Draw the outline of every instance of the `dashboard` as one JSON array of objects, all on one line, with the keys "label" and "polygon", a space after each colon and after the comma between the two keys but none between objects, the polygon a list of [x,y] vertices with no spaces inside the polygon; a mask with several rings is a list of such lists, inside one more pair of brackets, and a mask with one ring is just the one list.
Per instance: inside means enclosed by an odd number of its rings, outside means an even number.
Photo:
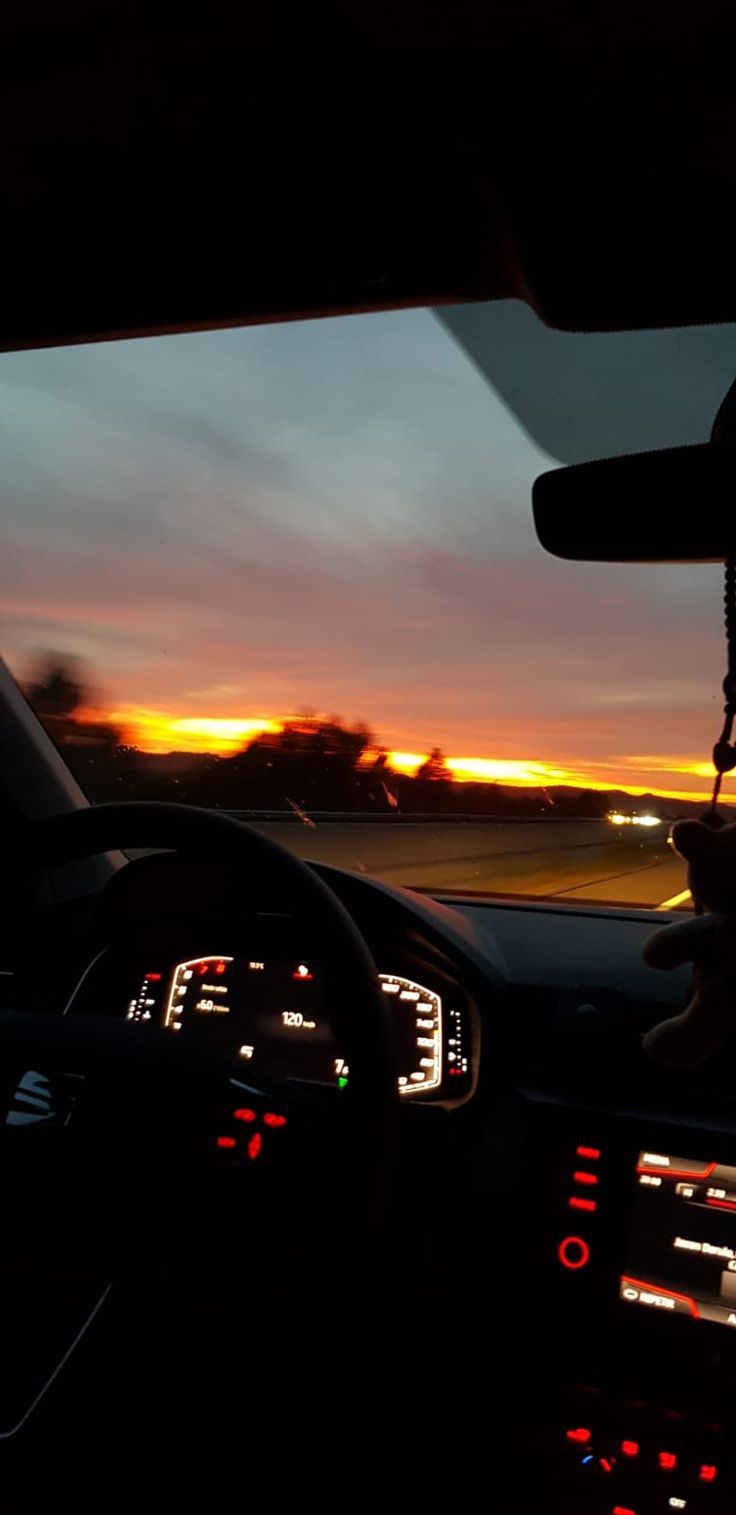
[{"label": "dashboard", "polygon": [[[341,1089],[349,1085],[350,1069],[335,1043],[324,1009],[324,966],[311,958],[283,960],[240,953],[197,955],[145,970],[136,991],[127,1004],[126,1019],[136,1024],[156,1023],[174,1035],[195,1039],[238,1057],[256,1077],[261,1070],[277,1077]],[[403,1097],[457,1097],[467,1093],[470,1081],[469,1026],[462,999],[398,974],[380,973],[380,986],[391,1007],[396,1053],[398,1094]]]},{"label": "dashboard", "polygon": [[497,904],[485,910],[469,902],[461,907],[465,919],[502,950],[508,982],[496,999],[497,1049],[513,1070],[513,1094],[491,1120],[498,1172],[475,1196],[486,1212],[483,1253],[488,1268],[482,1327],[489,1341],[499,1334],[499,1304],[511,1313],[509,1396],[525,1412],[511,1415],[510,1444],[527,1481],[518,1508],[543,1509],[550,1486],[556,1493],[552,1507],[585,1515],[698,1515],[733,1510],[736,1487],[733,1405],[736,1401],[736,1115],[733,1042],[699,1069],[660,1069],[641,1053],[641,1036],[684,998],[689,976],[652,973],[642,962],[641,949],[654,923],[646,912]]},{"label": "dashboard", "polygon": [[[329,968],[289,922],[232,910],[220,913],[210,921],[178,919],[138,936],[107,944],[88,967],[68,1002],[66,1014],[101,1014],[127,1020],[144,1034],[148,1026],[162,1027],[172,1037],[231,1056],[257,1084],[259,1075],[311,1086],[314,1091],[343,1091],[350,1083],[350,1067],[343,1050],[336,1044],[326,1011],[327,994],[349,994],[348,986],[328,981]],[[381,943],[379,983],[390,1010],[394,1036],[397,1091],[402,1101],[458,1105],[471,1096],[477,1077],[479,1040],[477,1008],[472,995],[443,955],[421,942]]]},{"label": "dashboard", "polygon": [[539,1416],[533,1444],[541,1478],[554,1481],[566,1509],[585,1515],[643,1515],[732,1510],[735,1475],[731,1416],[736,1376],[736,1132],[705,1133],[599,1110],[549,1106],[530,1100],[522,1148],[534,1186],[517,1174],[521,1189],[511,1207],[517,1255],[527,1256],[518,1271],[514,1293],[522,1316],[517,1342],[539,1363]]},{"label": "dashboard", "polygon": [[[516,1491],[504,1511],[563,1509],[576,1515],[699,1515],[733,1510],[736,1481],[736,1113],[733,1046],[701,1068],[683,1073],[659,1069],[641,1054],[641,1036],[683,998],[688,973],[656,974],[642,963],[641,950],[654,922],[648,912],[472,900],[437,901],[324,867],[319,871],[354,916],[377,963],[396,1032],[401,1148],[390,1222],[398,1266],[391,1281],[395,1333],[403,1340],[408,1322],[432,1319],[431,1362],[437,1381],[452,1386],[442,1413],[463,1427],[463,1445],[493,1451],[493,1467],[513,1468]],[[231,905],[225,911],[187,912],[177,900],[155,925],[147,912],[124,916],[118,936],[108,933],[70,1000],[67,1012],[105,1014],[129,1021],[142,1036],[154,1025],[175,1039],[223,1048],[251,1070],[310,1085],[317,1095],[336,1099],[351,1074],[325,1020],[326,968],[318,949],[289,922]],[[474,1361],[500,1376],[504,1395],[478,1394]]]},{"label": "dashboard", "polygon": [[[638,1190],[634,1207],[626,1266],[620,1280],[620,1298],[627,1303],[673,1315],[682,1314],[696,1321],[709,1321],[732,1329],[736,1327],[736,1231],[733,1218],[736,1213],[736,1167],[713,1159],[707,1162],[681,1155],[643,1150],[638,1155],[636,1169]],[[588,1169],[577,1177],[587,1184],[591,1176]]]}]

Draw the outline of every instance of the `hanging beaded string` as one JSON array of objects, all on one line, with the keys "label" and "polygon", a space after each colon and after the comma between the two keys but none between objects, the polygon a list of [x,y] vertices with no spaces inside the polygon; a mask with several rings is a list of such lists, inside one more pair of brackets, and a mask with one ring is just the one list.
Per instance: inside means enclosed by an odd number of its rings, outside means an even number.
[{"label": "hanging beaded string", "polygon": [[711,802],[705,819],[717,825],[720,820],[717,807],[724,774],[736,768],[736,747],[731,740],[736,710],[736,558],[727,558],[725,565],[724,605],[727,652],[727,670],[722,687],[725,698],[723,730],[713,749],[713,761],[715,773]]}]

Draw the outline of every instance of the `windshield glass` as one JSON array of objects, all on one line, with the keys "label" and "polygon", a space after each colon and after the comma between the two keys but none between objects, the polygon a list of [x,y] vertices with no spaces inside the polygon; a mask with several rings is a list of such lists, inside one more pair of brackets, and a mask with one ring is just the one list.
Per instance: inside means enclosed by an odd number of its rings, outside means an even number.
[{"label": "windshield glass", "polygon": [[[719,568],[571,565],[546,557],[534,538],[530,501],[532,479],[551,464],[444,323],[427,311],[404,311],[6,355],[0,358],[4,548],[0,561],[0,647],[12,671],[90,799],[165,797],[247,813],[301,853],[419,888],[656,906],[684,895],[684,871],[666,844],[669,819],[697,812],[707,790],[723,660]],[[653,376],[659,407],[667,389]]]}]

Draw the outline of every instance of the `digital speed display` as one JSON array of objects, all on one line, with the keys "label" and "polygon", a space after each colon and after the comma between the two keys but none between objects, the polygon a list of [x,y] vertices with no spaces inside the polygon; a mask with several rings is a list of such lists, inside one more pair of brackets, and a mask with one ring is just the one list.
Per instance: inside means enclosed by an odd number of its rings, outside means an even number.
[{"label": "digital speed display", "polygon": [[[310,961],[267,961],[224,953],[183,959],[166,973],[147,973],[136,997],[129,1002],[128,1019],[136,1022],[151,1021],[178,1035],[196,1036],[226,1051],[233,1051],[244,1061],[273,1075],[342,1087],[349,1081],[349,1069],[336,1046],[324,1008],[322,966]],[[439,993],[408,978],[389,974],[380,974],[381,990],[391,1001],[398,1067],[398,1092],[405,1098],[439,1090],[445,1080],[468,1077],[468,1051],[464,1044],[463,1020],[458,1010],[450,1009],[447,1027],[443,1025],[443,1004]]]},{"label": "digital speed display", "polygon": [[626,1269],[620,1280],[620,1297],[627,1305],[736,1328],[736,1167],[654,1151],[641,1151],[636,1166],[637,1194]]}]

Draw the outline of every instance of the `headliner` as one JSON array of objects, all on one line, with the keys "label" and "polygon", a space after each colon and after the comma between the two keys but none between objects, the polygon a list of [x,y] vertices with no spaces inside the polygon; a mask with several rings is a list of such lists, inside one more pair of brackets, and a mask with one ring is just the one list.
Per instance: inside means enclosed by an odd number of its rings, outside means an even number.
[{"label": "headliner", "polygon": [[733,6],[710,0],[685,8],[601,3],[590,9],[542,0],[373,4],[336,0],[287,25],[282,12],[254,23],[246,8],[213,3],[190,19],[155,4],[119,8],[73,0],[60,9],[43,0],[31,10],[13,1],[4,8],[1,33],[5,301],[0,319],[0,347],[11,348],[340,312],[514,297],[525,299],[546,322],[572,331],[724,321],[736,317],[734,186]]}]

